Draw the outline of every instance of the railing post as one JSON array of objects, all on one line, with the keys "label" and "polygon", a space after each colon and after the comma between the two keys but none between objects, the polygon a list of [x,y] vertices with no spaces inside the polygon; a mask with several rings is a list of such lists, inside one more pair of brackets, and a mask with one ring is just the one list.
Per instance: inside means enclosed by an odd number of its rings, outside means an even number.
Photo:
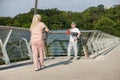
[{"label": "railing post", "polygon": [[101,42],[101,50],[106,47],[104,45],[105,41],[105,37],[107,35],[103,33],[102,35]]},{"label": "railing post", "polygon": [[98,33],[95,39],[94,44],[95,42],[95,47],[94,47],[96,52],[98,53],[99,47],[100,46],[98,40],[99,42],[99,37],[101,34],[102,33]]},{"label": "railing post", "polygon": [[7,36],[3,45],[1,49],[2,49],[3,57],[3,58],[5,62],[5,64],[9,64],[10,63],[10,59],[9,58],[6,50],[6,46],[11,35],[12,31],[13,30],[10,30]]},{"label": "railing post", "polygon": [[21,38],[25,41],[26,45],[29,55],[27,56],[29,56],[31,60],[33,60],[31,48],[31,46],[30,41],[28,44],[28,42],[25,38]]},{"label": "railing post", "polygon": [[86,45],[83,40],[83,37],[81,35],[81,41],[84,53],[85,57],[88,58],[88,51],[86,47]]},{"label": "railing post", "polygon": [[93,39],[96,33],[97,32],[94,32],[91,37],[92,38],[89,38],[86,44],[88,46],[88,50],[92,55],[94,52],[93,48],[93,44],[92,44],[94,39]]},{"label": "railing post", "polygon": [[95,50],[94,48],[95,46],[94,40],[95,42],[95,38],[96,32],[94,32],[92,38],[91,39],[91,43],[90,43],[92,47],[91,46],[92,49],[93,54]]},{"label": "railing post", "polygon": [[104,35],[105,34],[101,33],[98,40],[99,46],[99,50],[102,50],[103,46],[102,45],[102,40]]}]

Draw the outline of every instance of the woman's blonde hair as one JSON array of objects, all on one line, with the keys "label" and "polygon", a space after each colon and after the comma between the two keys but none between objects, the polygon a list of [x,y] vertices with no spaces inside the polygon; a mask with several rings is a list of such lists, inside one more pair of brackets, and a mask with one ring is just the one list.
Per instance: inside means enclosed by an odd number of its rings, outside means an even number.
[{"label": "woman's blonde hair", "polygon": [[32,22],[31,27],[36,27],[39,21],[40,23],[41,19],[41,15],[37,14],[36,13],[33,17],[33,18]]}]

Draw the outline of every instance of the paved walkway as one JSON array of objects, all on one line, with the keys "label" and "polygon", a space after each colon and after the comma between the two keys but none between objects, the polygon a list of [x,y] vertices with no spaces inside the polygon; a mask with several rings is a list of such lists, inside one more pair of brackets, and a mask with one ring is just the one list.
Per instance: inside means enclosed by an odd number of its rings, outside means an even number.
[{"label": "paved walkway", "polygon": [[62,59],[58,58],[54,60],[50,60],[45,62],[47,68],[38,72],[35,72],[33,69],[33,65],[28,65],[19,67],[6,70],[0,71],[0,80],[120,80],[120,45],[119,45],[108,54],[104,56],[100,56],[95,59],[83,59],[77,60],[67,61],[67,59]]}]

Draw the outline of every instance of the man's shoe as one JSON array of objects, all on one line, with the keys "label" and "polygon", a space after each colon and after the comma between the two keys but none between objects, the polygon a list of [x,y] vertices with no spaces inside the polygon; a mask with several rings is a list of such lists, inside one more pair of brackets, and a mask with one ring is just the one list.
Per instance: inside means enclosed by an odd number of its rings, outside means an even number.
[{"label": "man's shoe", "polygon": [[72,60],[74,58],[70,56],[69,58],[68,56],[68,60]]},{"label": "man's shoe", "polygon": [[41,70],[38,68],[33,69],[36,71],[37,71]]},{"label": "man's shoe", "polygon": [[77,60],[81,58],[80,57],[78,56],[73,59]]}]

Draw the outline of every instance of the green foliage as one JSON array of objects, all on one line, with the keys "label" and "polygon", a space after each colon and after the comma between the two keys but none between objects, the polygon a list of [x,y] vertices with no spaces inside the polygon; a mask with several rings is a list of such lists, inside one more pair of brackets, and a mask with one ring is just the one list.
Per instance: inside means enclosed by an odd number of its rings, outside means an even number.
[{"label": "green foliage", "polygon": [[115,34],[115,28],[114,30],[115,22],[109,18],[103,17],[101,18],[95,23],[95,27],[94,28],[98,30],[102,30],[103,31],[111,34]]},{"label": "green foliage", "polygon": [[12,26],[13,22],[12,18],[8,17],[0,17],[0,25],[11,26]]},{"label": "green foliage", "polygon": [[[115,5],[112,7],[108,9],[104,8],[104,5],[99,5],[96,7],[90,7],[84,11],[83,12],[79,12],[63,11],[59,10],[55,8],[53,9],[48,9],[42,10],[44,9],[38,9],[38,14],[41,14],[42,18],[42,20],[51,30],[66,29],[70,28],[70,23],[73,21],[77,23],[77,27],[83,30],[90,30],[97,29],[114,35],[119,36],[120,36],[120,5]],[[15,18],[5,17],[0,17],[0,25],[11,26],[20,27],[29,28],[31,24],[33,15],[34,13],[34,9],[32,9],[27,13],[19,14],[14,17]]]}]

